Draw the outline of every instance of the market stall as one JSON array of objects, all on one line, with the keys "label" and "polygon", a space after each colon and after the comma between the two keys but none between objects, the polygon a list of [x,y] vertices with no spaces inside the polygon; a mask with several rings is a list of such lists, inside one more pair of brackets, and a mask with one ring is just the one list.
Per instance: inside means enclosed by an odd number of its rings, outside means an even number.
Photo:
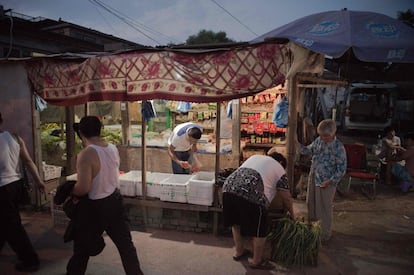
[{"label": "market stall", "polygon": [[[75,155],[74,150],[74,136],[69,126],[74,122],[74,115],[73,106],[87,102],[104,100],[128,103],[140,100],[144,101],[158,99],[200,103],[215,102],[219,106],[221,102],[236,99],[255,94],[284,81],[284,55],[285,47],[277,44],[266,44],[253,46],[246,44],[238,44],[225,48],[213,48],[201,50],[187,49],[180,50],[164,49],[151,49],[142,51],[132,51],[115,54],[104,54],[91,57],[85,57],[68,58],[68,55],[20,60],[13,60],[17,62],[23,62],[32,92],[41,97],[50,104],[61,106],[66,106],[67,142],[68,173],[72,172]],[[148,157],[146,133],[148,121],[142,120],[142,143],[136,149],[140,150],[142,164],[140,170],[146,172],[141,174],[141,181],[146,182]],[[175,208],[182,204],[149,200],[147,196],[146,184],[142,184],[142,199],[134,199],[136,203],[140,204],[144,201],[151,201],[151,206]],[[216,133],[215,168],[212,172],[218,171],[221,160],[220,153],[220,120],[216,119]],[[206,207],[194,204],[184,207],[196,210],[200,207],[209,211],[214,210],[214,206]],[[122,120],[122,129],[129,129],[128,125]],[[221,117],[220,108],[216,108],[216,116]],[[123,113],[122,117],[128,114]]]}]

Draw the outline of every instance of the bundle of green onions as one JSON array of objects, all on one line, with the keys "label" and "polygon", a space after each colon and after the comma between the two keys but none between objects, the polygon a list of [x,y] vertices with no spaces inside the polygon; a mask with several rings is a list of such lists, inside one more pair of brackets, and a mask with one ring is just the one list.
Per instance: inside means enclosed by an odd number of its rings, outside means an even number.
[{"label": "bundle of green onions", "polygon": [[271,246],[271,260],[286,266],[297,266],[301,267],[307,264],[313,265],[317,265],[318,255],[321,242],[321,228],[319,222],[307,223],[297,220],[293,220],[289,218],[284,218],[277,220],[267,238],[270,242]]}]

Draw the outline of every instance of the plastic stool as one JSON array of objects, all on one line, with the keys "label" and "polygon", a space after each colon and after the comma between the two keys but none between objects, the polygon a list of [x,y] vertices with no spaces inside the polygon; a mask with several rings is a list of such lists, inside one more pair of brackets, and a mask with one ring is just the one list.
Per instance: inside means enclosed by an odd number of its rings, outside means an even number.
[{"label": "plastic stool", "polygon": [[409,191],[410,188],[414,186],[414,182],[403,181],[400,183],[400,187],[402,191],[403,192],[405,193]]}]

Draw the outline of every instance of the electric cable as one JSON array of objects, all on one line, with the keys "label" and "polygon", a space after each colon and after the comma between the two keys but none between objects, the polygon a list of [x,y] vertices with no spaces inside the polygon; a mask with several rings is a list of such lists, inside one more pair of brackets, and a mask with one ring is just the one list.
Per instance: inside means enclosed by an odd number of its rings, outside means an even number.
[{"label": "electric cable", "polygon": [[112,29],[115,34],[117,32],[113,26],[109,23],[101,12],[98,8],[98,7],[95,6],[96,11],[98,12],[108,27]]},{"label": "electric cable", "polygon": [[259,35],[252,30],[240,20],[232,14],[226,9],[214,0],[210,0],[219,7],[234,19],[240,24],[244,27],[250,32],[255,35],[257,36]]},{"label": "electric cable", "polygon": [[147,34],[142,30],[140,28],[144,29],[145,31],[154,35],[161,36],[166,40],[170,41],[168,42],[174,41],[179,42],[179,41],[153,29],[131,18],[117,10],[102,2],[103,1],[95,0],[89,0],[92,4],[97,5],[116,17],[120,20],[139,32],[149,39],[159,44],[162,44],[154,38]]},{"label": "electric cable", "polygon": [[149,39],[159,44],[161,44],[160,42],[148,35],[133,25],[124,18],[120,16],[117,14],[100,2],[96,0],[89,0],[92,4],[96,4],[100,6],[100,7],[104,9],[111,14],[115,16],[122,21],[140,33]]}]

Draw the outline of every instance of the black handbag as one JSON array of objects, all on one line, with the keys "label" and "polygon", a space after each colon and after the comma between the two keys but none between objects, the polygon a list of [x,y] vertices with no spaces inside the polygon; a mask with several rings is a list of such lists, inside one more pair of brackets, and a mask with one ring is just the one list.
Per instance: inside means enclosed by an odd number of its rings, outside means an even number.
[{"label": "black handbag", "polygon": [[74,203],[73,199],[72,198],[68,198],[63,204],[62,208],[64,212],[69,219],[73,219],[75,216],[75,215],[79,201],[78,203]]},{"label": "black handbag", "polygon": [[[19,190],[18,194],[17,201],[19,205],[29,205],[31,202],[31,198],[32,188],[29,182],[29,180],[26,169],[23,163],[21,163],[20,168],[21,173],[23,177],[23,178],[20,179],[19,184]],[[19,139],[17,134],[13,133],[12,135],[14,139],[18,142],[21,147],[22,145]]]},{"label": "black handbag", "polygon": [[68,197],[64,203],[63,202],[62,208],[67,217],[70,219],[69,223],[68,223],[64,233],[63,239],[65,243],[72,241],[74,239],[75,229],[75,223],[74,221],[75,215],[77,208],[77,203],[74,203],[72,197]]},{"label": "black handbag", "polygon": [[20,182],[18,200],[18,204],[23,205],[27,205],[31,203],[31,198],[32,188],[30,184],[29,185],[29,181],[25,167],[23,165],[22,170],[23,178],[18,182]]}]

